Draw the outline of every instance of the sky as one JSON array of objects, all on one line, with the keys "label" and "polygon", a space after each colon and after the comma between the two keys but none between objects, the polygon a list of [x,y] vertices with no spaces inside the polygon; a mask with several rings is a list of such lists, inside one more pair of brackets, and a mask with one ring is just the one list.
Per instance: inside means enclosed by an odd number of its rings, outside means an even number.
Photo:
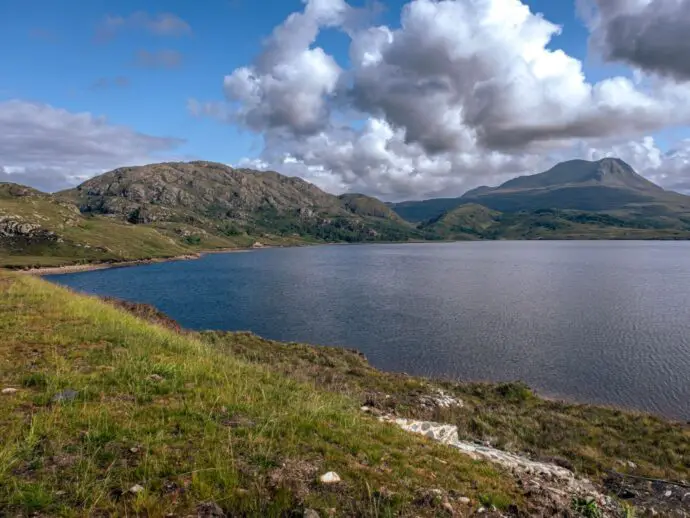
[{"label": "sky", "polygon": [[205,160],[303,177],[332,193],[361,192],[393,201],[458,195],[479,185],[497,185],[515,176],[543,171],[563,160],[617,156],[629,162],[639,173],[667,188],[690,193],[690,30],[690,0],[263,0],[206,0],[203,4],[179,0],[61,0],[0,0],[0,180],[27,184],[50,192],[73,186],[90,177],[118,167],[165,161]]}]

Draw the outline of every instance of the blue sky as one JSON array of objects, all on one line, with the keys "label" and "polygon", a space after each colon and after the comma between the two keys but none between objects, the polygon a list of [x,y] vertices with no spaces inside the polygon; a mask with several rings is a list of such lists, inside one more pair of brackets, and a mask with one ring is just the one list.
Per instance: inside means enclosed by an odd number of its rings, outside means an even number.
[{"label": "blue sky", "polygon": [[[194,157],[230,163],[256,154],[261,138],[228,124],[192,117],[185,106],[189,98],[221,99],[223,77],[239,66],[249,63],[260,50],[262,40],[291,13],[303,9],[301,0],[270,0],[262,3],[245,0],[208,0],[202,5],[182,0],[119,1],[115,3],[104,0],[83,1],[79,0],[0,0],[0,47],[11,51],[3,52],[0,82],[0,99],[18,98],[43,102],[75,112],[85,111],[104,116],[114,123],[127,125],[147,134],[179,137],[187,141],[180,151]],[[145,30],[124,29],[107,41],[98,43],[94,40],[100,26],[107,15],[126,16],[139,11],[150,13],[173,13],[188,23],[192,31],[191,35],[158,36]],[[587,51],[587,31],[576,15],[574,5],[569,1],[533,0],[529,4],[535,12],[542,12],[549,20],[563,26],[563,34],[554,39],[554,43],[576,57],[585,59]],[[152,51],[173,50],[181,54],[181,65],[171,68],[149,68],[136,65],[136,53],[142,50]],[[329,48],[339,62],[347,62],[347,40],[335,31],[330,31],[318,42]],[[399,12],[405,1],[388,1],[378,20],[392,26],[399,24]],[[113,79],[118,77],[128,78],[127,87],[93,88],[101,78]],[[588,71],[596,77],[598,68],[588,66]]]},{"label": "blue sky", "polygon": [[[247,158],[265,158],[264,138],[270,129],[249,130],[246,124],[220,121],[218,117],[202,117],[189,113],[188,100],[193,99],[211,103],[224,103],[223,78],[241,66],[250,66],[262,50],[264,41],[291,13],[303,11],[305,4],[298,0],[271,0],[263,2],[244,0],[207,0],[202,4],[179,0],[123,0],[116,3],[104,0],[0,0],[0,102],[12,100],[42,104],[74,114],[87,112],[94,117],[104,117],[108,124],[125,127],[138,134],[182,139],[168,155],[185,158],[199,158],[233,164]],[[562,33],[554,37],[548,45],[547,50],[560,50],[581,62],[587,82],[594,84],[613,76],[633,77],[632,69],[625,63],[607,61],[588,50],[589,29],[577,15],[574,1],[525,0],[533,12],[562,27]],[[350,66],[348,56],[350,38],[340,29],[322,27],[314,46],[322,46],[344,70]],[[654,128],[655,145],[663,152],[687,134],[685,125]],[[394,30],[400,27],[400,12],[406,0],[380,2],[383,8],[375,21]],[[9,164],[0,155],[0,166],[11,166],[7,171],[22,170],[21,159]],[[350,1],[350,6],[365,6],[365,1]],[[363,124],[369,114],[365,114],[354,125]],[[519,167],[499,174],[517,174]],[[341,182],[333,188],[342,190],[348,188]],[[362,187],[382,191],[372,183]],[[473,180],[461,184],[467,188]]]}]

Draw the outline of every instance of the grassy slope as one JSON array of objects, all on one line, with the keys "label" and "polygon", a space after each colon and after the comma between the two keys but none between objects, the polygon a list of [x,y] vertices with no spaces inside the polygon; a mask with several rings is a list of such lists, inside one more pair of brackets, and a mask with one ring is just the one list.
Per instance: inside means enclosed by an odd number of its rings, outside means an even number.
[{"label": "grassy slope", "polygon": [[[457,424],[461,438],[473,441],[488,442],[501,449],[529,454],[541,460],[559,459],[577,472],[597,480],[604,480],[609,470],[630,471],[625,461],[635,461],[634,474],[673,480],[686,480],[690,478],[690,428],[689,424],[673,423],[650,415],[602,407],[546,400],[536,396],[524,385],[517,383],[496,384],[432,382],[402,374],[388,373],[376,370],[358,353],[339,348],[317,347],[300,344],[287,344],[263,339],[248,333],[205,332],[201,334],[202,340],[248,361],[263,365],[272,370],[298,380],[311,382],[323,390],[349,394],[374,407],[403,416]],[[427,393],[432,384],[463,400],[466,404],[460,408],[425,409],[418,404],[419,395]]]},{"label": "grassy slope", "polygon": [[[39,195],[27,197],[5,197],[0,200],[0,216],[7,215],[18,216],[22,221],[39,225],[44,229],[53,232],[62,238],[62,242],[39,241],[21,244],[14,248],[0,247],[0,267],[21,268],[97,262],[114,262],[158,258],[166,258],[189,254],[204,250],[248,247],[258,240],[265,244],[278,245],[302,243],[306,240],[276,236],[262,236],[258,238],[244,234],[233,236],[222,236],[212,235],[190,225],[165,223],[146,225],[132,225],[110,217],[81,215],[76,208],[46,196]],[[198,240],[179,234],[180,229],[191,236],[201,236]]]},{"label": "grassy slope", "polygon": [[[38,513],[43,516],[180,515],[194,511],[200,502],[213,501],[235,516],[283,516],[306,507],[318,508],[325,517],[327,509],[336,508],[338,516],[435,516],[440,505],[418,495],[438,486],[473,499],[522,505],[522,497],[512,478],[483,463],[474,461],[450,449],[410,435],[361,414],[357,398],[321,390],[208,345],[196,338],[148,323],[96,299],[78,295],[35,278],[0,273],[0,387],[19,387],[19,393],[0,396],[0,509],[11,514]],[[334,487],[316,483],[318,475],[334,469],[344,481]],[[74,402],[50,402],[53,397],[65,388],[79,391]],[[137,483],[146,489],[136,496],[126,491]]]}]

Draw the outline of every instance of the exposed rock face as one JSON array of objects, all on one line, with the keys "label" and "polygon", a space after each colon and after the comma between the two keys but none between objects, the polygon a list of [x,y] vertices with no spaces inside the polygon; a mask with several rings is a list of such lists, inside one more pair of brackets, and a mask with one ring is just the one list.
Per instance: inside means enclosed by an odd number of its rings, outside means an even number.
[{"label": "exposed rock face", "polygon": [[15,239],[30,240],[44,240],[57,241],[57,236],[52,232],[42,229],[40,225],[27,222],[16,216],[0,216],[0,240],[11,240]]},{"label": "exposed rock face", "polygon": [[136,167],[120,168],[89,180],[74,189],[57,194],[59,198],[75,202],[83,213],[110,215],[136,224],[158,222],[179,222],[205,229],[210,233],[236,233],[244,230],[249,234],[308,235],[331,241],[390,240],[405,240],[416,231],[391,211],[386,205],[376,199],[361,195],[334,196],[299,178],[286,176],[275,173],[233,168],[222,164],[199,161],[186,163],[165,163]]},{"label": "exposed rock face", "polygon": [[298,210],[303,217],[311,217],[316,210],[338,211],[342,209],[336,197],[322,191],[315,186],[301,179],[288,177],[271,172],[261,172],[244,169],[236,169],[217,163],[198,161],[187,163],[164,163],[138,167],[120,168],[90,180],[65,194],[75,197],[82,211],[121,215],[137,222],[147,222],[172,218],[185,213],[208,217],[227,216],[236,219],[246,219],[252,212],[260,210],[273,210],[277,211]]}]

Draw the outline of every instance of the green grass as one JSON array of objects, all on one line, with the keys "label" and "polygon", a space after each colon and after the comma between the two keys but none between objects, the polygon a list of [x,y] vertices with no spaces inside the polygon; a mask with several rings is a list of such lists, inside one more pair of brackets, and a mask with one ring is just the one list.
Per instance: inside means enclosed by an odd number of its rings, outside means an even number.
[{"label": "green grass", "polygon": [[[234,516],[290,516],[309,506],[325,514],[334,507],[338,516],[437,516],[441,508],[419,495],[441,487],[453,503],[454,495],[469,496],[476,505],[482,497],[530,509],[512,477],[485,463],[474,461],[451,449],[411,435],[360,413],[357,397],[341,395],[243,359],[192,334],[179,333],[145,321],[97,299],[78,295],[35,278],[0,273],[0,387],[18,387],[17,394],[0,396],[0,509],[10,514],[53,516],[160,516],[193,514],[200,503],[213,501]],[[322,486],[316,478],[327,471],[336,471],[344,481],[336,486]],[[55,396],[67,388],[79,392],[74,400],[55,401]],[[135,496],[127,491],[137,483],[145,489]]]},{"label": "green grass", "polygon": [[[690,426],[685,423],[673,422],[651,415],[597,406],[547,400],[537,396],[522,383],[505,383],[499,384],[442,382],[376,370],[358,353],[339,348],[315,347],[302,344],[287,344],[263,339],[248,333],[207,332],[200,334],[203,340],[219,349],[294,379],[313,384],[317,389],[347,394],[364,404],[403,416],[457,424],[461,438],[474,441],[487,442],[498,448],[561,464],[596,480],[604,480],[609,470],[678,481],[690,479]],[[461,408],[426,410],[419,405],[419,396],[439,388],[463,400],[465,405]],[[632,471],[628,466],[628,460],[637,466]]]}]

